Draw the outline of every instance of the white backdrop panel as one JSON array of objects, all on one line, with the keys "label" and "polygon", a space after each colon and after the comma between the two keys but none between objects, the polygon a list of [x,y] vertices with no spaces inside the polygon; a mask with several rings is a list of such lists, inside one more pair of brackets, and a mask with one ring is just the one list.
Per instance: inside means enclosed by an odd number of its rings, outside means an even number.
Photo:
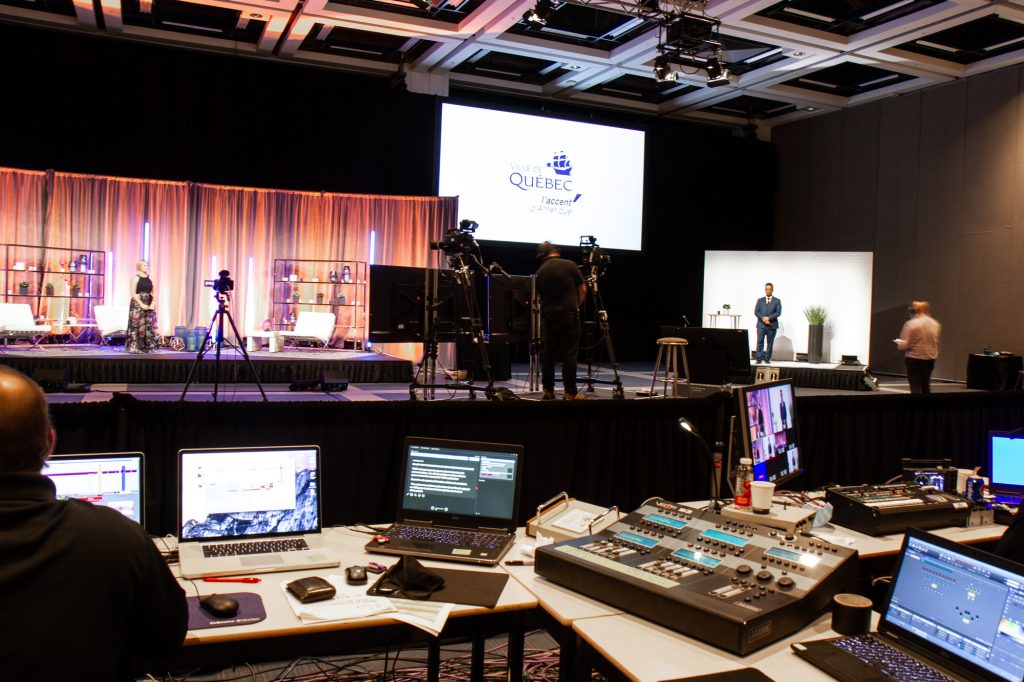
[{"label": "white backdrop panel", "polygon": [[731,312],[740,314],[739,327],[748,329],[751,351],[756,347],[756,322],[753,312],[756,300],[764,295],[764,283],[772,282],[783,309],[775,342],[773,359],[781,361],[793,360],[795,352],[807,352],[808,326],[803,310],[812,305],[822,305],[828,313],[823,352],[823,362],[838,362],[842,355],[857,355],[861,362],[869,364],[873,254],[869,252],[727,251],[707,251],[705,259],[703,310],[703,325],[709,325],[709,313],[724,312],[723,304],[732,305]]}]

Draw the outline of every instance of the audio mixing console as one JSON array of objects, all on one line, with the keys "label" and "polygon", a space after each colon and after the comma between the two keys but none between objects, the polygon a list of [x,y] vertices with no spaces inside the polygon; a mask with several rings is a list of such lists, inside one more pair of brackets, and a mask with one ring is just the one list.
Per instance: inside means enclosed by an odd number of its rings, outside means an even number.
[{"label": "audio mixing console", "polygon": [[832,521],[838,525],[873,536],[894,533],[901,533],[912,527],[923,529],[966,525],[972,505],[961,496],[914,483],[903,482],[895,484],[835,487],[826,489],[826,501],[833,505]]},{"label": "audio mixing console", "polygon": [[552,581],[652,621],[743,656],[803,628],[827,606],[834,594],[855,589],[858,576],[856,551],[834,545],[806,534],[794,534],[727,518],[718,513],[653,498],[600,533],[537,548],[535,571]]}]

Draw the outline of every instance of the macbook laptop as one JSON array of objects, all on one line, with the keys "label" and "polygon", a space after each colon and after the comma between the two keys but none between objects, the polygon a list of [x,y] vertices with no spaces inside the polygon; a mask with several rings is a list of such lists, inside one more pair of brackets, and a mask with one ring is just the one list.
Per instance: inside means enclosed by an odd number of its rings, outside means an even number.
[{"label": "macbook laptop", "polygon": [[144,526],[144,497],[143,454],[138,452],[124,453],[109,453],[52,455],[41,472],[55,484],[57,499],[81,499],[97,505],[110,507]]},{"label": "macbook laptop", "polygon": [[915,529],[907,531],[886,602],[882,608],[877,631],[870,634],[792,644],[795,653],[839,680],[855,682],[922,680],[1017,681],[1024,679],[1024,565]]},{"label": "macbook laptop", "polygon": [[990,478],[989,491],[994,497],[996,502],[1015,506],[1019,505],[1024,494],[1024,433],[989,432],[989,460],[988,473]]},{"label": "macbook laptop", "polygon": [[183,577],[190,578],[284,571],[338,566],[340,562],[333,550],[326,546],[321,534],[320,453],[318,446],[280,446],[261,448],[188,449],[179,451],[179,511],[178,515],[180,568]]},{"label": "macbook laptop", "polygon": [[402,488],[399,501],[398,522],[364,547],[371,552],[495,565],[513,544],[518,515],[523,447],[515,445],[410,437],[406,439],[401,474]]}]

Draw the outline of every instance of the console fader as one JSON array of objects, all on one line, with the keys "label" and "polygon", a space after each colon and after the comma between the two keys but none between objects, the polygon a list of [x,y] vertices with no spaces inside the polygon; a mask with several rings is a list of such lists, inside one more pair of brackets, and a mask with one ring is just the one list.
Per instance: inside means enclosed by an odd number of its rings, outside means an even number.
[{"label": "console fader", "polygon": [[535,570],[539,574],[561,585],[742,656],[800,630],[821,613],[836,593],[854,590],[858,580],[857,551],[840,547],[805,534],[796,535],[723,517],[719,514],[655,498],[600,533],[537,548]]}]

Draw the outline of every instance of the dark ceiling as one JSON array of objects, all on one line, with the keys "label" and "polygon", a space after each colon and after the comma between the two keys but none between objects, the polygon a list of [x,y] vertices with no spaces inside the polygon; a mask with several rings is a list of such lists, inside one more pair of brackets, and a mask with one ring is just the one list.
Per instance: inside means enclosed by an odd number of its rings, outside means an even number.
[{"label": "dark ceiling", "polygon": [[[181,0],[0,0],[0,21],[103,34],[113,37],[387,76],[404,69],[409,90],[446,96],[451,88],[475,89],[732,126],[755,124],[763,131],[774,125],[988,71],[1024,61],[1024,2],[976,0],[661,0],[578,0],[554,4],[544,27],[526,23],[524,13],[535,8],[537,0],[265,0],[185,2]],[[656,82],[652,68],[667,34],[659,19],[674,12],[721,21],[713,40],[720,45],[721,63],[733,74],[727,85],[708,88],[707,53],[677,52],[670,56],[677,81]]]}]

